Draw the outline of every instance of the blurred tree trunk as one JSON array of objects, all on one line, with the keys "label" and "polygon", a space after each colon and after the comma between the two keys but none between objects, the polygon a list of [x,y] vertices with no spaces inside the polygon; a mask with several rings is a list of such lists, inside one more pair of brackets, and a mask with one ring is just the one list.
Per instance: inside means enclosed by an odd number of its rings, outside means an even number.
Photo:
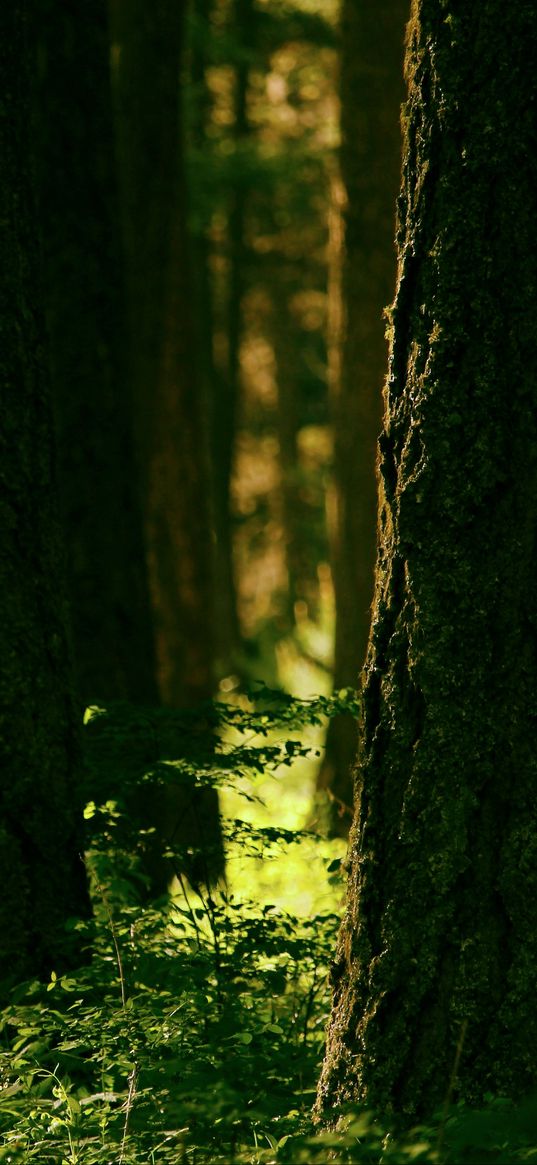
[{"label": "blurred tree trunk", "polygon": [[[121,199],[129,298],[131,367],[134,385],[136,426],[142,466],[144,518],[151,598],[155,623],[158,678],[162,702],[173,707],[189,707],[212,696],[214,677],[213,574],[210,536],[207,419],[203,412],[202,378],[196,340],[184,165],[183,100],[180,80],[185,40],[185,7],[168,0],[111,0]],[[151,810],[165,836],[187,843],[204,856],[208,882],[222,875],[224,863],[217,791],[210,789],[193,789],[186,814],[184,791],[179,786],[170,797],[152,796]],[[172,869],[160,861],[152,873],[165,883]]]},{"label": "blurred tree trunk", "polygon": [[465,1036],[454,1094],[480,1104],[484,1093],[520,1097],[537,1085],[535,981],[537,970],[537,719],[537,626],[535,610],[537,499],[537,359],[535,342],[537,174],[534,109],[537,97],[537,31],[535,6],[484,0],[479,6],[416,0],[408,38],[403,178],[399,206],[399,265],[381,452],[382,497],[374,620],[365,672],[359,797],[350,850],[347,910],[333,970],[335,997],[318,1102],[329,1120],[349,1100],[382,1113],[431,1114],[446,1097],[458,1043]]},{"label": "blurred tree trunk", "polygon": [[241,385],[241,345],[243,330],[243,304],[247,281],[246,211],[248,182],[243,155],[250,131],[247,108],[254,11],[253,0],[234,0],[232,7],[232,28],[228,34],[234,37],[236,54],[233,105],[233,127],[232,131],[235,160],[228,212],[227,235],[228,260],[226,333],[227,337],[227,362],[219,381],[215,379],[211,423],[211,458],[213,469],[214,518],[216,542],[216,566],[218,586],[217,615],[223,655],[231,660],[240,647],[240,630],[238,621],[236,589],[233,566],[233,546],[231,520],[231,484]]},{"label": "blurred tree trunk", "polygon": [[[400,171],[400,137],[399,112],[403,94],[403,43],[405,22],[409,14],[408,0],[380,0],[374,6],[343,0],[341,27],[341,142],[340,163],[344,196],[334,204],[334,215],[342,214],[340,274],[341,311],[336,312],[338,333],[332,337],[338,352],[332,385],[335,435],[334,466],[333,572],[336,610],[334,687],[356,687],[368,640],[373,589],[376,515],[376,449],[382,414],[381,388],[387,361],[383,309],[392,297],[395,278],[395,204]],[[345,835],[350,825],[352,800],[352,771],[357,745],[356,725],[348,716],[331,721],[318,785],[333,796],[332,828]]]},{"label": "blurred tree trunk", "polygon": [[278,267],[270,270],[271,324],[278,392],[277,428],[282,479],[283,512],[288,580],[288,591],[282,631],[291,631],[295,625],[297,602],[306,605],[309,618],[314,620],[317,613],[315,545],[312,536],[312,520],[311,509],[304,497],[305,489],[301,476],[298,447],[298,435],[303,422],[301,392],[301,367],[298,330],[293,320],[291,305],[292,292],[297,286],[293,271],[282,270],[285,261],[282,259]]},{"label": "blurred tree trunk", "polygon": [[123,218],[130,307],[130,340],[138,440],[143,465],[145,522],[151,595],[155,620],[159,687],[165,704],[183,706],[211,695],[213,682],[212,571],[208,512],[206,446],[192,305],[183,150],[180,76],[184,39],[184,9],[170,0],[158,0],[150,6],[142,0],[111,0]]},{"label": "blurred tree trunk", "polygon": [[54,472],[52,424],[38,275],[36,218],[30,172],[30,100],[32,64],[28,47],[34,24],[33,6],[13,1],[0,12],[0,72],[4,97],[0,119],[0,242],[2,257],[0,276],[0,381],[2,386],[1,485],[0,595],[1,661],[0,733],[3,757],[0,790],[0,829],[1,927],[0,990],[3,995],[14,982],[67,966],[65,923],[70,916],[89,913],[77,809],[80,750],[72,677]]},{"label": "blurred tree trunk", "polygon": [[60,444],[60,476],[62,507],[69,548],[70,585],[78,691],[84,703],[116,699],[155,702],[157,693],[138,478],[132,436],[132,402],[126,366],[125,303],[120,242],[109,68],[109,46],[105,0],[69,0],[59,5],[49,0],[33,0],[37,21],[37,168],[53,383]]},{"label": "blurred tree trunk", "polygon": [[[243,273],[244,257],[241,252],[244,228],[243,194],[230,215],[237,246],[230,242],[228,317],[226,322],[229,342],[226,368],[219,367],[214,357],[214,337],[216,318],[211,270],[211,245],[206,223],[198,222],[191,243],[193,277],[196,294],[196,331],[205,413],[208,424],[207,438],[210,479],[210,519],[213,545],[215,653],[217,674],[225,674],[237,666],[241,638],[239,629],[234,564],[230,491],[236,430]],[[200,161],[210,146],[208,133],[212,110],[212,98],[208,88],[206,72],[211,40],[216,35],[211,26],[213,0],[191,0],[190,72],[191,100],[189,146]],[[232,132],[240,138],[247,130],[246,105],[248,71],[242,63],[235,79],[235,101],[236,123]],[[189,200],[192,210],[196,210],[196,191],[193,184],[189,190]]]},{"label": "blurred tree trunk", "polygon": [[[61,438],[63,496],[72,565],[72,602],[75,619],[75,646],[80,689],[84,702],[126,699],[153,704],[158,700],[151,632],[151,619],[142,529],[140,486],[133,449],[132,404],[126,346],[126,307],[120,246],[106,16],[105,4],[74,0],[59,7],[44,0],[35,0],[39,16],[39,166],[42,226],[45,248],[50,333],[52,338],[54,382]],[[160,853],[171,828],[181,837],[187,827],[194,844],[195,832],[189,817],[194,791],[169,788],[165,805],[157,790],[129,794],[128,803],[138,827],[156,830],[144,863],[152,895],[164,893],[171,871]],[[171,427],[167,417],[160,421],[168,437]],[[174,455],[160,441],[160,449],[170,460]],[[161,360],[175,359],[165,349]],[[174,312],[170,289],[168,311]]]}]

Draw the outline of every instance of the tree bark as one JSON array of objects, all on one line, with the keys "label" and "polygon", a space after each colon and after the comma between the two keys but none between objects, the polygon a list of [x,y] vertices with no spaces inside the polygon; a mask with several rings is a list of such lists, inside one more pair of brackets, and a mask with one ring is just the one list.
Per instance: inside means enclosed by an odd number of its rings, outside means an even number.
[{"label": "tree bark", "polygon": [[132,401],[126,364],[126,308],[121,256],[109,66],[109,41],[104,0],[68,0],[60,5],[49,0],[35,0],[37,31],[37,165],[40,219],[43,242],[48,326],[51,344],[52,375],[59,434],[61,499],[69,552],[70,589],[78,690],[84,704],[115,699],[156,703],[155,663],[143,541],[140,491],[132,429]]},{"label": "tree bark", "polygon": [[2,758],[0,789],[0,876],[2,888],[0,911],[0,991],[2,996],[13,983],[69,964],[65,927],[68,917],[87,914],[89,907],[81,851],[80,822],[77,801],[80,759],[78,722],[73,691],[57,504],[48,371],[46,366],[38,270],[36,218],[30,168],[30,51],[33,12],[16,0],[0,9],[0,69],[4,96],[0,119],[0,247],[2,255],[0,282],[0,378],[2,401],[0,519],[0,626],[1,630],[0,731]]},{"label": "tree bark", "polygon": [[[344,0],[341,21],[341,186],[336,183],[333,215],[341,217],[339,275],[333,282],[332,295],[341,296],[341,309],[335,313],[333,343],[336,349],[331,386],[334,424],[334,518],[331,536],[336,615],[334,665],[334,687],[357,687],[369,636],[375,560],[376,498],[376,447],[382,421],[382,386],[387,360],[383,310],[392,297],[395,283],[395,205],[400,174],[400,109],[404,94],[402,62],[405,21],[408,17],[408,0],[383,0],[373,5]],[[357,727],[349,716],[333,719],[328,729],[325,756],[317,784],[332,795],[331,831],[345,835],[350,826],[352,800],[352,772],[357,750]]]},{"label": "tree bark", "polygon": [[534,987],[537,968],[537,726],[534,703],[537,680],[537,623],[535,611],[537,496],[537,358],[535,345],[537,172],[533,113],[537,92],[537,11],[534,3],[509,6],[490,0],[477,5],[417,0],[409,28],[403,178],[399,205],[398,272],[381,454],[382,492],[374,620],[365,673],[358,804],[351,839],[347,909],[333,969],[335,995],[318,1106],[329,1118],[345,1099],[404,1114],[432,1112],[447,1092],[461,1030],[466,1030],[455,1094],[480,1102],[485,1091],[516,1096],[535,1087],[537,1027]]}]

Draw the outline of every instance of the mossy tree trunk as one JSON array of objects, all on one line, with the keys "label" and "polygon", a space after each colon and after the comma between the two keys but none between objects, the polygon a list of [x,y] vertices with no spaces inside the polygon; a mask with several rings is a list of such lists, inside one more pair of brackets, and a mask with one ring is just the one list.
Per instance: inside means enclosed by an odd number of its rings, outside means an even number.
[{"label": "mossy tree trunk", "polygon": [[409,28],[403,178],[399,207],[399,268],[381,450],[382,498],[374,621],[365,674],[359,799],[351,839],[347,909],[333,969],[335,995],[317,1106],[328,1119],[345,1099],[405,1114],[431,1112],[446,1095],[461,1032],[466,1030],[455,1091],[475,1102],[486,1092],[517,1095],[535,1087],[537,936],[537,623],[535,611],[537,500],[537,350],[535,346],[537,173],[534,112],[537,93],[537,8],[533,2],[506,7],[497,0],[470,5],[460,0],[417,0]]},{"label": "mossy tree trunk", "polygon": [[38,131],[37,172],[53,387],[59,434],[61,501],[67,540],[77,685],[83,703],[115,699],[156,702],[157,690],[142,525],[140,491],[132,429],[132,396],[127,372],[126,309],[120,239],[109,66],[109,44],[105,0],[72,0],[58,5],[51,0],[34,0],[37,45],[36,126]]},{"label": "mossy tree trunk", "polygon": [[[341,297],[341,310],[335,313],[336,334],[332,338],[337,351],[333,365],[332,390],[335,441],[334,458],[334,520],[331,540],[336,612],[334,671],[334,687],[356,687],[366,653],[373,596],[376,516],[376,447],[382,421],[382,386],[387,359],[383,310],[392,299],[395,282],[395,205],[400,172],[400,109],[403,98],[403,48],[405,24],[409,13],[408,0],[378,0],[374,5],[344,0],[341,18],[341,140],[340,163],[343,196],[335,199],[334,213],[342,218],[340,274],[332,293]],[[331,721],[318,785],[333,794],[332,829],[346,835],[350,826],[352,799],[352,771],[357,749],[357,726],[349,715]]]},{"label": "mossy tree trunk", "polygon": [[2,6],[0,18],[0,71],[4,96],[0,118],[0,247],[2,255],[0,278],[0,374],[2,423],[0,445],[2,472],[0,495],[0,632],[1,642],[0,705],[1,776],[0,783],[0,877],[2,888],[0,911],[0,994],[20,979],[61,969],[69,961],[64,925],[69,916],[86,914],[89,909],[81,851],[77,798],[80,756],[76,709],[73,691],[53,457],[52,424],[38,275],[36,217],[30,171],[30,43],[33,25],[30,5],[15,2]]}]

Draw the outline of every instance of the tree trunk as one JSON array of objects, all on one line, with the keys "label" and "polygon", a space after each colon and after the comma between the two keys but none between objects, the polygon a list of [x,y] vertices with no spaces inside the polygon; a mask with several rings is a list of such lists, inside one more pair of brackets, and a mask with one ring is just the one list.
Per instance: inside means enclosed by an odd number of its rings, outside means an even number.
[{"label": "tree trunk", "polygon": [[[331,384],[335,435],[334,462],[334,520],[332,534],[332,556],[336,614],[334,669],[334,687],[356,687],[365,656],[370,627],[375,553],[376,501],[376,445],[382,422],[382,385],[387,359],[383,310],[392,297],[395,280],[395,204],[400,172],[400,140],[399,113],[404,94],[402,67],[404,30],[409,0],[381,0],[373,5],[344,0],[341,21],[342,43],[340,94],[342,137],[340,159],[343,198],[335,198],[334,215],[341,216],[340,309],[335,315],[336,332],[332,339],[338,353]],[[319,788],[327,788],[333,796],[332,831],[345,835],[350,826],[352,799],[352,771],[357,749],[357,728],[350,716],[333,719],[328,730],[325,756],[319,778]],[[331,294],[338,295],[337,278]]]},{"label": "tree trunk", "polygon": [[446,1096],[461,1032],[466,1031],[455,1093],[479,1102],[485,1093],[519,1095],[536,1085],[537,863],[537,726],[534,695],[537,685],[537,623],[535,612],[537,497],[537,358],[535,345],[537,173],[533,113],[537,92],[537,12],[535,4],[506,6],[495,0],[474,4],[417,0],[409,30],[403,180],[399,206],[399,266],[381,453],[382,487],[374,621],[365,674],[359,799],[351,839],[347,910],[334,966],[335,997],[318,1105],[329,1117],[345,1099],[405,1114],[431,1112]]},{"label": "tree trunk", "polygon": [[220,654],[232,662],[240,650],[241,635],[238,618],[231,517],[231,488],[237,424],[241,395],[241,345],[243,333],[243,303],[247,280],[246,266],[247,258],[246,236],[247,181],[243,153],[250,131],[248,115],[248,98],[251,46],[255,14],[252,0],[234,0],[230,14],[234,26],[227,33],[235,39],[237,57],[234,70],[232,145],[235,151],[235,164],[227,217],[227,297],[225,322],[227,345],[227,359],[223,374],[213,381],[211,420],[211,460],[213,472],[213,511],[215,536],[217,596],[216,609]]},{"label": "tree trunk", "polygon": [[193,330],[190,307],[184,211],[185,196],[182,175],[177,190],[177,212],[171,226],[160,366],[150,424],[151,442],[148,465],[147,516],[150,579],[157,624],[157,643],[161,689],[163,702],[178,708],[210,697],[213,690],[214,643],[212,621],[212,572],[207,490],[206,451],[203,433],[195,353],[191,341]]},{"label": "tree trunk", "polygon": [[89,908],[82,860],[77,798],[80,759],[78,726],[73,692],[54,475],[48,371],[45,364],[38,272],[36,222],[30,172],[29,100],[31,68],[28,49],[33,23],[26,4],[15,2],[2,6],[0,18],[0,68],[4,101],[0,123],[0,243],[2,258],[0,285],[0,382],[2,386],[1,485],[0,595],[1,661],[0,735],[3,760],[0,788],[0,877],[2,888],[0,912],[0,993],[19,980],[63,967],[68,962],[64,925],[69,916],[86,914]]},{"label": "tree trunk", "polygon": [[301,605],[303,612],[314,622],[318,616],[318,589],[317,566],[320,553],[318,533],[315,528],[316,513],[311,498],[311,490],[301,463],[298,442],[299,431],[307,421],[306,397],[307,391],[302,383],[304,374],[301,358],[301,336],[292,312],[292,294],[306,283],[303,263],[299,273],[279,255],[279,261],[270,267],[267,282],[271,300],[270,330],[275,359],[278,400],[276,423],[282,479],[282,515],[285,534],[285,550],[288,581],[287,593],[279,622],[282,635],[293,631],[296,625],[297,603]]},{"label": "tree trunk", "polygon": [[60,477],[62,508],[69,549],[70,586],[78,690],[84,704],[116,698],[155,703],[157,693],[137,468],[134,457],[131,396],[126,367],[126,312],[120,247],[109,67],[109,44],[104,0],[69,0],[59,5],[48,0],[35,0],[37,23],[37,103],[39,205],[43,242],[48,324],[51,343],[53,385],[60,441]]},{"label": "tree trunk", "polygon": [[[190,267],[184,163],[183,114],[180,81],[184,43],[184,8],[170,0],[111,0],[115,70],[123,225],[126,249],[130,311],[130,336],[138,441],[142,462],[144,514],[151,599],[155,622],[159,687],[163,703],[178,708],[192,706],[212,696],[214,675],[213,583],[209,517],[206,419],[203,415],[200,372],[193,315],[193,282]],[[168,797],[151,791],[147,819],[156,821],[160,835],[191,845],[203,857],[206,839],[210,837],[210,853],[206,854],[207,881],[214,883],[224,870],[217,791],[213,789],[189,789],[185,813],[185,793],[179,784]],[[162,892],[173,869],[160,861],[151,872],[153,890],[159,878]]]},{"label": "tree trunk", "polygon": [[207,80],[207,68],[211,55],[213,0],[190,0],[190,40],[188,56],[189,66],[190,103],[187,145],[191,155],[188,196],[191,211],[199,213],[190,239],[191,267],[195,297],[194,317],[202,402],[206,423],[210,502],[209,506],[213,556],[213,601],[215,672],[217,677],[227,674],[236,667],[240,640],[234,572],[230,506],[230,484],[236,423],[234,404],[228,401],[228,380],[225,369],[217,367],[214,342],[216,318],[213,274],[211,270],[213,243],[210,236],[211,212],[206,210],[207,221],[203,221],[204,200],[193,180],[198,165],[202,165],[213,147],[210,135],[213,99]]},{"label": "tree trunk", "polygon": [[160,0],[148,6],[143,0],[112,0],[115,71],[123,218],[129,283],[131,347],[138,440],[143,465],[145,522],[151,596],[155,619],[159,685],[163,702],[178,707],[211,695],[213,654],[211,563],[207,491],[206,442],[199,390],[200,383],[192,314],[192,282],[189,271],[183,155],[182,115],[179,84],[184,38],[184,11],[170,0]]}]

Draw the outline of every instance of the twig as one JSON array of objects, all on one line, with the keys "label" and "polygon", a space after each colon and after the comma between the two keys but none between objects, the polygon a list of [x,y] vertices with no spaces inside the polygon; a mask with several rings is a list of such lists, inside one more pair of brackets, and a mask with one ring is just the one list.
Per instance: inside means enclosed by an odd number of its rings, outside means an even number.
[{"label": "twig", "polygon": [[443,1148],[447,1121],[457,1078],[460,1061],[464,1045],[468,1023],[468,1019],[466,1018],[462,1021],[452,1070],[443,1110],[437,1141],[437,1152],[440,1157]]},{"label": "twig", "polygon": [[120,948],[117,936],[112,913],[109,904],[106,893],[101,885],[97,881],[96,887],[102,898],[107,914],[115,952],[118,969],[120,984],[121,1001],[123,1010],[125,1010],[127,998],[124,972]]},{"label": "twig", "polygon": [[136,1092],[136,1087],[138,1072],[138,1067],[134,1065],[129,1076],[129,1089],[125,1105],[125,1118],[118,1165],[123,1165],[125,1158],[126,1145],[128,1133],[129,1122]]},{"label": "twig", "polygon": [[[104,889],[97,882],[97,888],[102,898],[108,918],[117,962],[120,983],[121,1001],[122,1010],[126,1011],[127,996],[125,978],[120,947],[111,909]],[[135,1061],[128,1078],[129,1088],[125,1104],[125,1117],[118,1165],[124,1165],[130,1117],[134,1102],[138,1072],[138,1066]]]}]

